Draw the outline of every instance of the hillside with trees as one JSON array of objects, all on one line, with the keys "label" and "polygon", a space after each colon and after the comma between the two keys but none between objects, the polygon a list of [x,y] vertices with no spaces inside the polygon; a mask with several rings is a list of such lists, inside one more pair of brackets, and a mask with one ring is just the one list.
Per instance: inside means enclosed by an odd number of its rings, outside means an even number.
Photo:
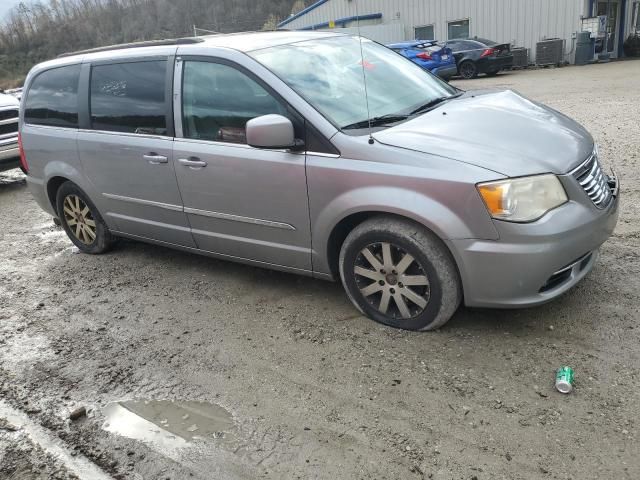
[{"label": "hillside with trees", "polygon": [[30,3],[22,3],[13,9],[0,27],[0,87],[6,88],[20,85],[29,69],[37,63],[55,57],[61,53],[94,47],[136,41],[188,36],[192,36],[196,26],[199,34],[209,31],[224,33],[275,28],[279,21],[305,7],[304,0],[49,0]]}]

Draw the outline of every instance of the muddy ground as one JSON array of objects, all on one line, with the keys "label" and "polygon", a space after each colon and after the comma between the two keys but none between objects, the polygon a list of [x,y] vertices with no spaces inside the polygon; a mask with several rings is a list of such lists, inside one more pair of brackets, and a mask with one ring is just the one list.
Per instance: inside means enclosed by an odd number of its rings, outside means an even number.
[{"label": "muddy ground", "polygon": [[[604,164],[615,164],[622,181],[622,211],[616,234],[604,245],[594,271],[570,293],[544,307],[518,311],[461,309],[445,327],[435,333],[413,333],[382,327],[356,314],[339,285],[205,258],[139,243],[123,242],[105,257],[75,254],[68,239],[34,203],[19,172],[0,174],[0,424],[0,479],[93,478],[68,459],[88,461],[108,478],[131,479],[371,478],[380,479],[610,479],[639,479],[640,343],[640,60],[603,65],[519,72],[455,83],[462,88],[510,87],[578,119],[595,135]],[[153,425],[106,421],[105,408],[113,402],[143,400],[176,400],[174,412],[156,412]],[[181,401],[209,402],[232,419],[218,430],[216,414],[193,424]],[[575,392],[565,396],[553,390],[554,369],[567,363],[576,370]],[[89,413],[72,422],[68,413],[82,405]],[[68,453],[68,458],[49,454],[52,444]],[[40,427],[46,436],[36,440],[27,432]],[[181,421],[183,430],[174,436],[169,433]],[[10,416],[23,415],[12,426]]]}]

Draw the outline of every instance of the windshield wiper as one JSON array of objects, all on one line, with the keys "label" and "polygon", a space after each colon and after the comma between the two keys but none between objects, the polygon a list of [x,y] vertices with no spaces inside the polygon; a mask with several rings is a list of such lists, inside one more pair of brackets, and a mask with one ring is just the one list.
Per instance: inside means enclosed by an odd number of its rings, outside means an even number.
[{"label": "windshield wiper", "polygon": [[388,114],[372,118],[369,120],[365,120],[353,123],[342,127],[342,129],[361,129],[371,127],[387,125],[388,124],[402,121],[407,119],[411,115],[405,114]]},{"label": "windshield wiper", "polygon": [[424,112],[440,104],[453,98],[459,97],[462,93],[457,94],[445,97],[439,97],[430,101],[411,111],[410,115],[413,115]]}]

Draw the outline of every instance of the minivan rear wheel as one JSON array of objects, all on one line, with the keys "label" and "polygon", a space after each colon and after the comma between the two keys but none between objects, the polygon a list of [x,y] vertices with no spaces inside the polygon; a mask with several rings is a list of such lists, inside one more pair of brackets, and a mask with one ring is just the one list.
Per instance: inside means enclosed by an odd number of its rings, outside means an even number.
[{"label": "minivan rear wheel", "polygon": [[77,185],[69,181],[61,185],[56,194],[56,206],[60,222],[71,241],[83,252],[90,254],[98,254],[106,252],[113,245],[113,237],[97,209],[88,197]]},{"label": "minivan rear wheel", "polygon": [[341,249],[339,261],[340,276],[349,298],[360,311],[370,318],[385,325],[408,330],[433,330],[445,324],[457,310],[462,298],[462,291],[458,273],[453,259],[443,243],[430,231],[412,222],[386,217],[375,217],[357,226],[346,238]]}]

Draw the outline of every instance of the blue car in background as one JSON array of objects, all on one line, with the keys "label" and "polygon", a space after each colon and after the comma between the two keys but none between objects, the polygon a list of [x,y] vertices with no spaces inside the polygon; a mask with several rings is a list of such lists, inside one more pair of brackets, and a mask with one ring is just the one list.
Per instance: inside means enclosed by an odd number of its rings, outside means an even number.
[{"label": "blue car in background", "polygon": [[391,44],[386,46],[408,58],[421,67],[446,80],[457,74],[457,65],[451,49],[443,45],[439,45],[437,41],[433,40],[415,40]]}]

